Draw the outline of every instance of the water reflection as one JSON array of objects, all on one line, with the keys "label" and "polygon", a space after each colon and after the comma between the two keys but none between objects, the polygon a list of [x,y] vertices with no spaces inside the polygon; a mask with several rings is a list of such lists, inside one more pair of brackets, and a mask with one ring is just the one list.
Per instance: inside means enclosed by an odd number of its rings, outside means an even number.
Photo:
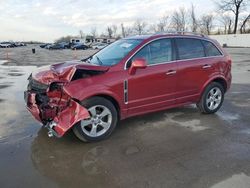
[{"label": "water reflection", "polygon": [[48,139],[46,132],[48,131],[43,128],[39,131],[37,136],[32,143],[31,150],[32,153],[31,158],[34,165],[39,172],[50,179],[59,183],[59,187],[104,187],[104,185],[108,185],[112,184],[112,178],[107,174],[108,168],[106,164],[105,166],[105,161],[110,154],[108,148],[103,145],[103,143],[85,144],[80,142],[74,137],[73,133],[67,134],[64,138],[58,139]]},{"label": "water reflection", "polygon": [[33,66],[5,66],[6,61],[0,60],[0,76],[1,74],[0,83],[0,117],[4,117],[0,119],[0,136],[1,142],[7,142],[11,141],[11,137],[18,134],[22,137],[27,134],[31,134],[31,129],[27,123],[28,122],[33,122],[32,117],[28,116],[28,113],[25,106],[23,99],[23,90],[26,88],[28,75],[37,67]]}]

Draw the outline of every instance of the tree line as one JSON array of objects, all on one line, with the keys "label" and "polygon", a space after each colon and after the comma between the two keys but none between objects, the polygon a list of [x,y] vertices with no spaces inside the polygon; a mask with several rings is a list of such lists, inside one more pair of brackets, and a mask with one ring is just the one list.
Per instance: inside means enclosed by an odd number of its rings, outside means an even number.
[{"label": "tree line", "polygon": [[[116,38],[126,37],[132,35],[139,35],[153,33],[184,31],[197,32],[209,35],[212,34],[236,34],[237,32],[242,33],[250,33],[250,13],[246,10],[248,10],[250,4],[250,0],[220,0],[215,3],[217,8],[217,12],[216,16],[211,13],[205,13],[198,17],[196,13],[196,8],[193,4],[188,8],[181,7],[170,14],[165,14],[154,23],[149,23],[142,19],[137,19],[132,25],[126,26],[123,22],[119,25],[110,25],[106,27],[105,31],[98,35],[97,27],[92,27],[89,34],[95,38],[97,36],[101,37]],[[66,41],[70,40],[71,36],[62,37],[56,41]],[[85,37],[85,34],[80,30],[79,34],[81,38]],[[249,13],[243,16],[242,12]]]}]

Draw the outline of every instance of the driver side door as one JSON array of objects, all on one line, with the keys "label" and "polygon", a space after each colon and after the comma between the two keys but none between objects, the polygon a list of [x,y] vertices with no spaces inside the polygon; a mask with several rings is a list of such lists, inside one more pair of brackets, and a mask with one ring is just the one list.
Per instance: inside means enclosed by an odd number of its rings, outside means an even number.
[{"label": "driver side door", "polygon": [[174,59],[174,55],[173,47],[171,39],[159,39],[150,43],[145,46],[140,50],[131,58],[130,63],[139,58],[144,58],[147,62],[147,67],[144,69],[137,69],[134,75],[128,75],[127,85],[128,99],[128,112],[129,116],[137,115],[146,113],[167,108],[167,107],[175,104],[176,78],[177,65]]}]

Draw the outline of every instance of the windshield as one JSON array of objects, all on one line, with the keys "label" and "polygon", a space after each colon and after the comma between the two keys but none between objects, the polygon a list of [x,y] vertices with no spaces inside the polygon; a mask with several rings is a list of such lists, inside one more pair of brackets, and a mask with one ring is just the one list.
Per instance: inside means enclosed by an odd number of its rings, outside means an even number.
[{"label": "windshield", "polygon": [[141,43],[142,40],[132,39],[121,39],[111,44],[88,59],[87,60],[89,63],[94,64],[106,66],[111,66],[117,64],[132,50]]}]

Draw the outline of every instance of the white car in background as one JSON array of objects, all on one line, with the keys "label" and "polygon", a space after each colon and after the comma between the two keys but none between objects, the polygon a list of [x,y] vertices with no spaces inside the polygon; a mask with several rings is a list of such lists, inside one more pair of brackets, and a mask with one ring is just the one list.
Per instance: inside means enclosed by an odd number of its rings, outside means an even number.
[{"label": "white car in background", "polygon": [[0,44],[0,48],[9,48],[13,47],[11,43],[7,42],[3,42],[1,43]]},{"label": "white car in background", "polygon": [[105,43],[97,43],[93,45],[92,44],[92,49],[102,49],[106,47],[107,46],[109,45]]}]

